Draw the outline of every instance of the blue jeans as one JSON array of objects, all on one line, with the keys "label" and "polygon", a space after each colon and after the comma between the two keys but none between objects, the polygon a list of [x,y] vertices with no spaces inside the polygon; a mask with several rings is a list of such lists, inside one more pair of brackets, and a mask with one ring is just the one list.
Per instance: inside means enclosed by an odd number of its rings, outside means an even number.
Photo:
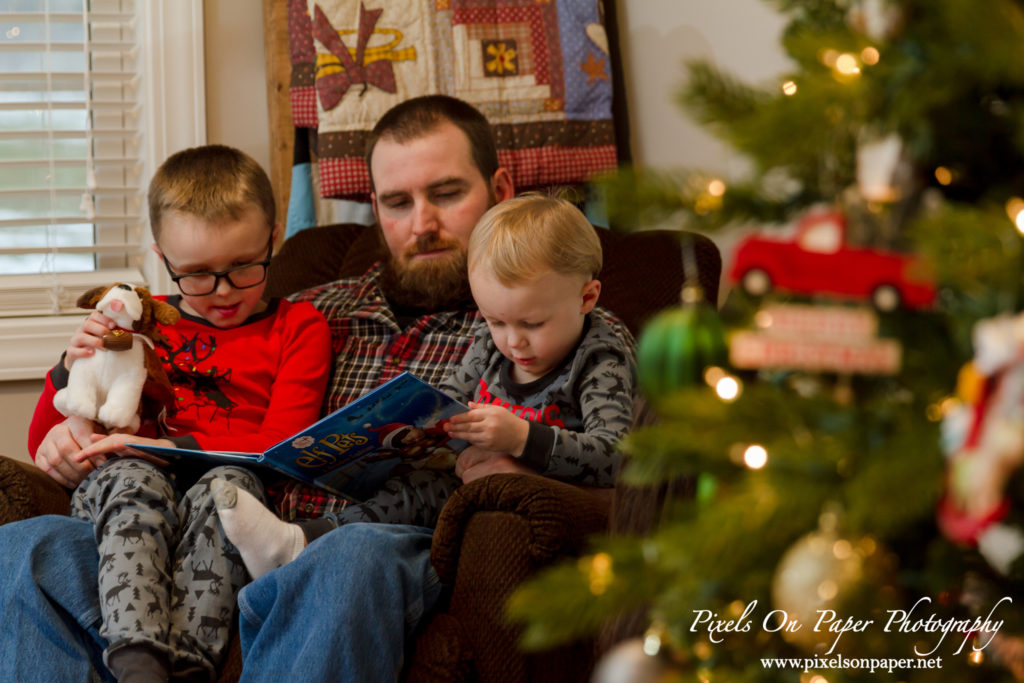
[{"label": "blue jeans", "polygon": [[243,656],[243,681],[288,681],[341,680],[383,682],[397,680],[401,671],[406,644],[424,615],[435,607],[441,591],[439,580],[429,561],[431,530],[423,527],[359,523],[342,526],[313,541],[294,561],[267,574],[244,588],[239,595],[240,622]]},{"label": "blue jeans", "polygon": [[114,680],[102,662],[102,652],[108,643],[99,635],[100,609],[97,585],[98,552],[92,523],[64,516],[44,516],[0,526],[0,622],[6,635],[0,638],[0,681],[69,681]]}]

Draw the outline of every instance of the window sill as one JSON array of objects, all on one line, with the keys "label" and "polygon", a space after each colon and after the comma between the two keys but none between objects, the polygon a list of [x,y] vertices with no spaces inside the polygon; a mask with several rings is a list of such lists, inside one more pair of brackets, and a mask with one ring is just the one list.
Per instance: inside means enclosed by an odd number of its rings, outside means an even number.
[{"label": "window sill", "polygon": [[[0,358],[5,359],[0,371],[0,381],[42,379],[64,351],[72,334],[87,315],[86,311],[76,308],[76,300],[80,294],[96,286],[105,286],[115,282],[143,283],[142,274],[132,268],[84,273],[59,275],[59,311],[57,315],[42,315],[42,313],[53,313],[52,302],[46,310],[36,310],[29,304],[15,305],[15,301],[25,302],[30,300],[49,301],[48,285],[38,283],[38,276],[16,276],[0,279],[0,351]],[[21,277],[34,277],[36,286],[32,287],[21,281]]]}]

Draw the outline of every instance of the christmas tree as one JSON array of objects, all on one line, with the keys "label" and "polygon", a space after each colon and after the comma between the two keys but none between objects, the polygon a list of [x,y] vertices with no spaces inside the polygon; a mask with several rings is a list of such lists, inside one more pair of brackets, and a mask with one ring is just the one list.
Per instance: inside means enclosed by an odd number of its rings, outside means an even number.
[{"label": "christmas tree", "polygon": [[[594,633],[612,617],[640,609],[647,629],[635,644],[681,681],[1024,681],[1024,626],[1020,614],[1024,543],[1020,519],[1024,449],[1024,320],[1016,317],[1021,307],[1024,210],[1024,3],[1017,0],[773,0],[790,21],[782,39],[794,69],[774,82],[752,86],[706,63],[689,63],[680,102],[694,117],[750,159],[749,176],[729,179],[693,170],[622,169],[602,184],[613,224],[641,227],[676,220],[689,229],[710,232],[737,225],[759,225],[769,234],[745,239],[733,256],[734,289],[719,314],[700,307],[685,291],[681,307],[655,318],[641,334],[638,356],[640,384],[660,419],[626,439],[624,481],[641,489],[678,481],[693,481],[695,493],[669,502],[656,528],[643,535],[596,538],[592,554],[548,571],[514,595],[509,611],[524,627],[524,646],[543,648]],[[794,659],[791,666],[764,662],[774,657]]]}]

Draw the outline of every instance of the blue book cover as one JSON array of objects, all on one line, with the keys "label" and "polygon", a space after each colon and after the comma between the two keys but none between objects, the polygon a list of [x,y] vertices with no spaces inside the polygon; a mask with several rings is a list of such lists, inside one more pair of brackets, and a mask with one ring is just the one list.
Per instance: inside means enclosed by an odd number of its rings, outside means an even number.
[{"label": "blue book cover", "polygon": [[446,421],[453,415],[467,411],[468,407],[407,372],[398,376],[298,433],[259,453],[209,451],[130,445],[134,448],[164,458],[196,457],[220,465],[231,464],[266,467],[326,490],[360,500],[370,497],[391,477],[416,469],[452,469],[457,455],[468,445],[465,441],[449,438],[443,428]]}]

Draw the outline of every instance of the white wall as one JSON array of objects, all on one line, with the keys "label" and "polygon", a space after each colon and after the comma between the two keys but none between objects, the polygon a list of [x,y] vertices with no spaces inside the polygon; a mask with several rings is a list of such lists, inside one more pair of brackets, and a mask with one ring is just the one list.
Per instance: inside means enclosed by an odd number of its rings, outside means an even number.
[{"label": "white wall", "polygon": [[224,144],[241,149],[251,156],[267,171],[270,167],[270,150],[263,27],[262,2],[255,0],[207,0],[204,4],[204,44],[206,59],[207,134],[208,142]]},{"label": "white wall", "polygon": [[698,167],[725,173],[738,163],[737,155],[689,119],[675,99],[685,80],[684,61],[698,58],[710,60],[749,83],[763,83],[785,71],[790,65],[779,44],[784,19],[762,0],[618,0],[617,8],[620,24],[620,40],[629,110],[634,162],[659,167]]},{"label": "white wall", "polygon": [[0,382],[0,454],[24,460],[29,460],[26,444],[28,427],[36,401],[42,390],[42,381],[18,381]]}]

